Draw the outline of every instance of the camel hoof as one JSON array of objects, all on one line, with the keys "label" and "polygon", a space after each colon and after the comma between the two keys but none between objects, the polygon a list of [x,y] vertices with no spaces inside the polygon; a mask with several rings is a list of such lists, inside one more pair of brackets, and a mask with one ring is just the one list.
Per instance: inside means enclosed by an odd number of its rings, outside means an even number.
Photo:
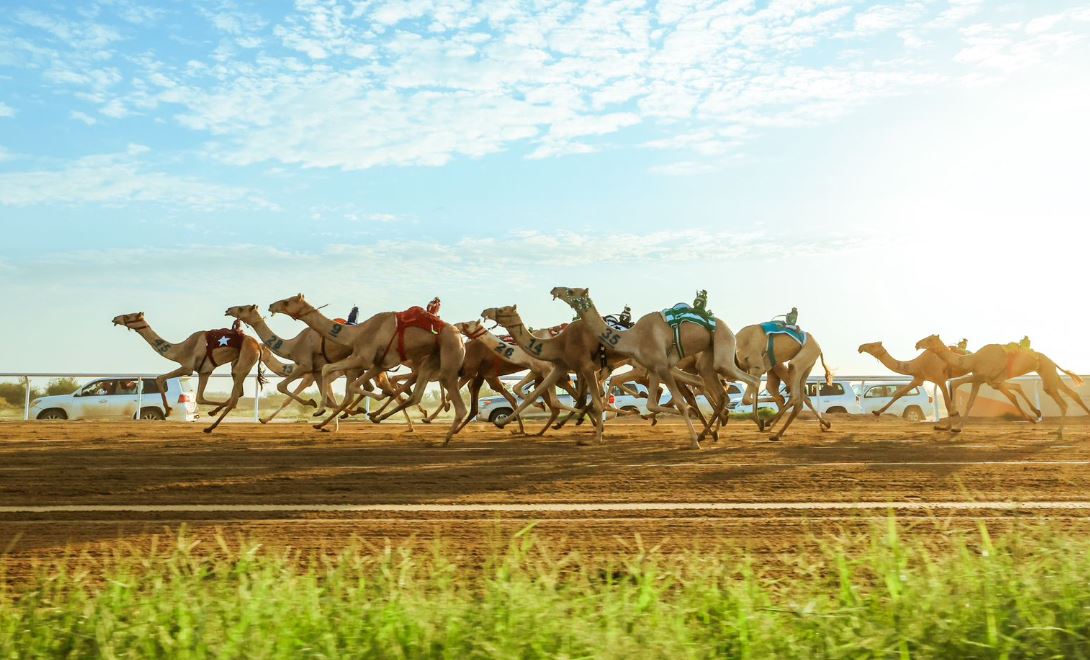
[{"label": "camel hoof", "polygon": [[211,434],[214,429],[214,427],[207,427],[201,430],[206,434]]},{"label": "camel hoof", "polygon": [[378,424],[379,422],[377,415],[373,413],[369,413],[367,416],[369,420],[373,423]]},{"label": "camel hoof", "polygon": [[773,434],[769,436],[769,440],[772,442],[777,442],[781,441],[782,437],[781,435],[777,434]]},{"label": "camel hoof", "polygon": [[877,411],[872,411],[872,415],[877,418],[880,417],[880,413]]},{"label": "camel hoof", "polygon": [[427,418],[421,418],[418,422],[425,424],[431,424],[432,422],[433,421]]},{"label": "camel hoof", "polygon": [[312,417],[319,417],[323,416],[325,412],[324,407],[323,409],[315,411],[312,415]]},{"label": "camel hoof", "polygon": [[947,427],[939,425],[935,425],[934,427],[933,425],[933,430],[938,431],[947,431],[950,429]]},{"label": "camel hoof", "polygon": [[822,433],[831,429],[831,423],[827,422],[822,422],[821,427]]},{"label": "camel hoof", "polygon": [[309,406],[314,408],[318,408],[318,402],[313,399],[310,399],[307,404]]},{"label": "camel hoof", "polygon": [[263,424],[267,424],[269,420],[264,418],[259,418],[259,423]]},{"label": "camel hoof", "polygon": [[711,435],[713,442],[719,443],[719,432],[717,431],[713,431]]},{"label": "camel hoof", "polygon": [[959,428],[952,428],[951,427],[950,432],[954,434],[960,434],[963,430]]},{"label": "camel hoof", "polygon": [[651,419],[651,426],[653,427],[657,425],[658,420],[657,416],[653,416]]}]

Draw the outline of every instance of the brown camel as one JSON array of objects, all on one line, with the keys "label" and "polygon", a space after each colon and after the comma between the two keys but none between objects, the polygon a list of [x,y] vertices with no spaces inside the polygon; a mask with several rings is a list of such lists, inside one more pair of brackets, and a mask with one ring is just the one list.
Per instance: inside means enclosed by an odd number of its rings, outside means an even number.
[{"label": "brown camel", "polygon": [[[958,386],[969,382],[972,386],[965,416],[969,415],[981,385],[986,384],[1003,394],[1027,420],[1037,421],[1041,413],[1031,407],[1035,414],[1032,418],[1023,411],[1010,387],[1008,380],[1033,372],[1040,376],[1043,389],[1057,404],[1061,412],[1058,436],[1063,436],[1068,404],[1063,398],[1063,393],[1067,395],[1090,415],[1090,409],[1077,393],[1060,378],[1058,370],[1070,377],[1077,387],[1083,384],[1082,378],[1070,371],[1061,368],[1044,354],[1014,345],[989,344],[982,347],[976,352],[963,355],[956,353],[946,346],[936,334],[919,340],[915,348],[935,351],[949,366],[966,371],[967,375],[950,383],[952,395]],[[950,422],[950,430],[955,433],[962,432],[965,418],[960,416],[956,408],[951,408],[950,417],[958,417],[956,429]]]},{"label": "brown camel", "polygon": [[[351,352],[347,346],[327,340],[311,328],[307,327],[292,339],[280,338],[267,324],[255,304],[229,307],[224,314],[240,320],[251,327],[265,346],[278,356],[294,362],[295,366],[277,386],[278,390],[289,397],[276,411],[266,417],[259,419],[260,423],[268,423],[293,401],[316,408],[315,417],[324,415],[326,407],[334,407],[338,405],[330,386],[326,388],[321,379],[321,369],[325,364],[346,358]],[[313,383],[317,383],[322,396],[322,406],[312,399],[304,401],[298,395]],[[375,382],[383,392],[390,394],[395,390],[384,372]],[[301,381],[293,393],[288,391],[289,384],[297,379]],[[411,433],[413,424],[406,411],[404,415]],[[359,376],[361,372],[354,372],[349,377]]]},{"label": "brown camel", "polygon": [[[823,431],[831,426],[814,406],[807,395],[805,385],[810,374],[819,359],[826,373],[826,383],[832,385],[832,373],[825,364],[821,348],[815,338],[811,334],[803,345],[788,335],[776,333],[769,335],[761,323],[744,327],[737,334],[737,360],[739,368],[757,378],[767,375],[766,390],[776,401],[779,411],[769,424],[770,429],[790,410],[784,425],[769,438],[774,441],[779,441],[805,405],[814,412]],[[759,425],[763,426],[758,414],[757,388],[750,385],[747,389],[743,402],[753,402],[753,413]],[[779,391],[780,381],[787,383],[790,399],[785,402]]]},{"label": "brown camel", "polygon": [[[116,316],[112,322],[137,332],[159,355],[180,365],[178,369],[156,377],[166,415],[170,416],[171,408],[166,398],[166,381],[171,378],[198,373],[197,404],[216,406],[209,412],[210,416],[219,412],[218,418],[203,431],[210,434],[237,404],[243,393],[245,379],[262,357],[261,346],[255,339],[245,335],[235,338],[219,331],[197,331],[178,344],[167,342],[151,329],[142,312]],[[234,385],[230,397],[223,402],[206,399],[204,393],[209,377],[217,367],[230,362]],[[222,336],[215,347],[211,347],[207,338],[210,332]]]},{"label": "brown camel", "polygon": [[[909,361],[901,361],[892,357],[881,342],[872,342],[860,345],[857,352],[870,354],[877,359],[890,371],[912,377],[911,381],[897,390],[889,402],[879,410],[873,411],[874,416],[880,416],[899,399],[926,382],[934,383],[941,391],[947,410],[953,410],[953,403],[948,383],[950,379],[963,377],[968,371],[951,366],[933,351],[926,351]],[[935,430],[948,430],[949,426],[944,426],[940,424],[935,425]]]},{"label": "brown camel", "polygon": [[[685,356],[711,351],[715,358],[711,363],[716,372],[720,369],[732,379],[741,379],[756,387],[758,380],[735,367],[735,339],[727,324],[716,318],[716,329],[714,333],[695,323],[682,323],[678,328],[677,337],[661,313],[655,312],[644,315],[627,331],[616,330],[605,323],[589,296],[588,289],[556,287],[551,291],[554,298],[561,299],[575,310],[589,331],[594,334],[602,345],[619,354],[630,358],[647,369],[649,376],[647,410],[657,413],[677,413],[681,415],[690,432],[690,448],[700,449],[699,439],[689,414],[689,402],[679,386],[679,380],[689,385],[704,386],[712,397],[713,392],[721,397],[718,376],[714,375],[707,381],[701,381],[676,368],[677,362]],[[671,401],[666,407],[659,403],[659,382],[664,383],[671,395]]]},{"label": "brown camel", "polygon": [[270,304],[270,313],[284,313],[294,319],[303,321],[327,340],[343,344],[351,349],[350,356],[322,366],[322,380],[327,383],[332,377],[358,369],[363,373],[349,382],[344,399],[333,414],[314,428],[322,429],[359,398],[366,395],[362,387],[381,373],[404,363],[416,365],[414,386],[410,399],[379,416],[373,416],[371,420],[379,422],[421,401],[428,381],[437,380],[448,390],[455,408],[455,417],[443,443],[447,445],[467,413],[465,405],[458,393],[458,378],[465,352],[459,332],[447,323],[433,332],[422,327],[402,325],[401,314],[382,311],[356,326],[339,324],[323,315],[305,300],[301,294]]},{"label": "brown camel", "polygon": [[[478,394],[482,383],[487,382],[491,388],[506,399],[513,410],[518,408],[519,403],[515,396],[502,383],[500,376],[528,370],[527,376],[514,387],[514,391],[521,393],[524,386],[532,382],[537,384],[543,381],[553,366],[549,363],[529,356],[521,347],[507,342],[493,334],[480,321],[467,321],[453,324],[467,338],[466,357],[463,366],[461,386],[469,382],[470,403],[471,407],[465,423],[476,417],[478,409]],[[551,413],[549,419],[536,435],[542,436],[559,415],[561,410],[574,410],[559,401],[553,388],[544,390],[544,400]],[[523,422],[520,416],[518,420],[520,434],[526,434]]]},{"label": "brown camel", "polygon": [[[581,320],[574,321],[555,337],[544,338],[536,336],[529,331],[521,319],[515,305],[482,310],[482,318],[494,321],[507,329],[516,343],[532,357],[551,363],[552,368],[541,383],[522,402],[509,417],[508,421],[516,417],[548,389],[553,388],[561,378],[569,373],[576,374],[581,399],[589,392],[591,399],[592,421],[595,426],[595,440],[602,443],[603,424],[602,415],[605,409],[599,374],[599,370],[605,370],[607,374],[628,360],[607,349],[601,349],[597,339]],[[577,444],[585,444],[581,438]]]}]

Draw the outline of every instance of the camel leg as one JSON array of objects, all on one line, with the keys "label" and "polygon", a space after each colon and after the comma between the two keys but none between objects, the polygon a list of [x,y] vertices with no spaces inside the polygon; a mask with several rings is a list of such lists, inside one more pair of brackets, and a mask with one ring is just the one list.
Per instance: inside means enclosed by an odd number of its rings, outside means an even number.
[{"label": "camel leg", "polygon": [[[942,426],[941,420],[937,421],[934,430],[949,430],[950,411],[955,411],[949,383],[946,381],[940,381],[935,383],[938,386],[943,397],[944,404],[948,413],[947,422],[948,422],[946,426]],[[937,416],[937,409],[936,411],[936,418]]]},{"label": "camel leg", "polygon": [[[491,388],[505,398],[513,409],[519,404],[517,397],[505,387],[498,376],[493,375],[487,378],[487,382]],[[519,435],[526,435],[523,419],[520,416],[517,420],[519,427]],[[552,393],[551,389],[545,392],[546,399]],[[474,411],[476,408],[476,400],[474,397],[473,402]]]},{"label": "camel leg", "polygon": [[1035,423],[1040,421],[1043,417],[1040,410],[1036,406],[1028,397],[1020,383],[1009,382],[1005,384],[1011,391],[1019,395],[1036,418],[1033,420]]},{"label": "camel leg", "polygon": [[216,406],[207,413],[211,416],[217,414],[227,401],[216,401],[208,399],[204,396],[204,392],[208,384],[211,372],[205,372],[203,373],[198,373],[198,380],[197,403],[203,405],[209,405]]},{"label": "camel leg", "polygon": [[550,388],[544,392],[544,398],[550,410],[550,416],[543,427],[534,435],[538,436],[543,436],[557,418],[561,410],[562,405],[559,401],[554,389]]},{"label": "camel leg", "polygon": [[251,370],[260,358],[260,349],[247,349],[245,344],[232,366],[233,386],[230,399],[222,405],[222,409],[218,417],[210,426],[206,427],[203,431],[210,434],[223,420],[229,412],[235,408],[244,391],[244,383]]},{"label": "camel leg", "polygon": [[[944,426],[941,420],[934,428],[941,431],[949,431],[955,433],[960,432],[960,428],[954,431],[954,424],[962,422],[961,416],[956,406],[956,397],[957,389],[963,385],[976,383],[976,377],[972,374],[952,380],[948,383],[949,397],[947,404],[948,417]],[[968,416],[968,408],[966,414]]]},{"label": "camel leg", "polygon": [[[273,413],[263,418],[259,418],[259,423],[266,424],[274,418],[295,400],[299,400],[298,396],[284,400],[281,404]],[[314,377],[312,372],[304,375],[300,383],[296,388],[294,393],[297,395],[302,392],[314,382]],[[317,403],[311,400],[310,403],[317,406]]]},{"label": "camel leg", "polygon": [[885,413],[895,402],[909,393],[914,388],[923,385],[923,380],[915,377],[911,382],[898,389],[891,398],[890,401],[881,408],[871,412],[876,417],[878,417]]},{"label": "camel leg", "polygon": [[171,378],[186,376],[192,373],[192,369],[183,366],[166,374],[160,375],[154,379],[160,392],[165,413],[165,416],[169,417],[171,413],[172,409],[167,400],[166,394],[167,390],[166,381]]},{"label": "camel leg", "polygon": [[595,374],[597,370],[590,366],[583,369],[580,378],[587,377],[587,386],[590,391],[591,403],[592,420],[595,426],[595,439],[598,444],[603,443],[604,425],[603,417],[605,409],[601,389]]},{"label": "camel leg", "polygon": [[1067,395],[1089,415],[1090,415],[1090,409],[1078,393],[1078,392],[1066,384],[1062,379],[1058,379],[1058,388]]},{"label": "camel leg", "polygon": [[[428,383],[433,380],[434,369],[425,362],[416,373],[411,395],[407,401],[400,401],[397,406],[379,416],[372,415],[371,417],[373,422],[380,423],[391,416],[407,408],[418,404],[422,400]],[[452,385],[457,386],[456,379]]]},{"label": "camel leg", "polygon": [[546,388],[551,388],[565,372],[562,368],[555,366],[552,369],[535,389],[525,397],[515,410],[498,425],[501,429],[512,420],[518,417],[524,409],[533,403],[544,392]]},{"label": "camel leg", "polygon": [[966,414],[963,416],[959,416],[957,428],[951,427],[951,432],[956,433],[961,433],[964,426],[965,420],[971,413],[972,408],[978,395],[982,382],[974,378],[972,381],[972,387],[967,405]]},{"label": "camel leg", "polygon": [[[1037,416],[1031,416],[1023,410],[1014,393],[1010,389],[1009,384],[1002,382],[992,383],[992,387],[1006,397],[1016,409],[1023,418],[1032,423],[1037,423]],[[1035,409],[1031,405],[1031,411]]]},{"label": "camel leg", "polygon": [[790,364],[788,369],[790,401],[781,410],[773,424],[785,413],[788,407],[792,410],[778,431],[771,436],[772,441],[779,441],[803,408],[806,395],[804,388],[808,371],[804,371],[795,364]]},{"label": "camel leg", "polygon": [[[362,395],[362,384],[367,382],[376,377],[382,371],[381,364],[364,371],[357,379],[347,379],[345,395],[341,403],[335,407],[332,413],[319,423],[312,426],[317,430],[322,431],[332,421],[337,420],[338,416],[351,405],[358,395]],[[360,367],[359,360],[353,360],[349,363],[343,362],[332,364],[328,364],[323,367],[323,379],[327,381],[330,374],[339,371],[347,371],[351,369]]]}]

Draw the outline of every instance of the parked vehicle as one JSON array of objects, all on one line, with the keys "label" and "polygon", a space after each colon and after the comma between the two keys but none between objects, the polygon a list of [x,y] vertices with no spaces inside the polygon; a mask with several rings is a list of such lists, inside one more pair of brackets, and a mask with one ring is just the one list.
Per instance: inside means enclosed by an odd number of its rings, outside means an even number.
[{"label": "parked vehicle", "polygon": [[[143,379],[143,394],[138,396],[137,388],[138,379],[112,378],[92,381],[70,394],[39,397],[32,401],[30,415],[32,419],[43,420],[116,419],[135,419],[139,404],[141,420],[163,420],[167,418],[156,381],[150,378]],[[168,379],[166,396],[171,405],[170,419],[176,421],[193,421],[198,418],[196,400],[189,377]]]},{"label": "parked vehicle", "polygon": [[[633,382],[625,383],[626,388],[642,393],[646,396],[636,397],[615,386],[612,393],[615,399],[614,407],[622,410],[635,411],[643,415],[648,414],[646,393],[647,389],[644,385]],[[736,383],[732,383],[727,386],[729,400],[728,407],[733,409],[736,403],[741,400],[744,393],[744,386]],[[696,397],[699,408],[706,415],[712,414],[714,410],[713,406],[705,395],[701,394]],[[670,394],[663,385],[660,403],[664,405],[670,402],[671,398]]]},{"label": "parked vehicle", "polygon": [[[907,421],[915,423],[934,416],[935,412],[934,399],[920,387],[915,387],[912,391],[896,401],[885,413],[902,417]],[[884,383],[866,386],[863,390],[861,403],[863,412],[868,414],[883,408],[891,399],[894,393],[907,383]]]},{"label": "parked vehicle", "polygon": [[[857,415],[862,413],[859,397],[849,383],[842,381],[834,381],[830,386],[822,382],[812,382],[805,385],[807,394],[816,409],[823,414],[850,414]],[[778,406],[766,390],[762,390],[758,400],[758,408],[778,412]],[[740,396],[737,402],[732,402],[731,410],[741,412],[751,412],[751,406],[740,403]],[[786,387],[781,384],[780,393],[785,399],[789,398]]]},{"label": "parked vehicle", "polygon": [[[478,398],[479,412],[477,416],[478,421],[488,421],[499,426],[500,420],[512,414],[514,410],[507,399],[499,395]],[[547,419],[550,413],[548,408],[544,406],[544,401],[540,397],[536,403],[527,407],[521,414],[522,419]],[[569,406],[575,405],[572,397],[566,391],[558,390],[557,397],[562,404]],[[532,392],[535,386],[531,384],[526,387],[522,395],[525,396]],[[610,403],[615,405],[615,398],[610,396]],[[523,399],[516,397],[520,404]]]}]

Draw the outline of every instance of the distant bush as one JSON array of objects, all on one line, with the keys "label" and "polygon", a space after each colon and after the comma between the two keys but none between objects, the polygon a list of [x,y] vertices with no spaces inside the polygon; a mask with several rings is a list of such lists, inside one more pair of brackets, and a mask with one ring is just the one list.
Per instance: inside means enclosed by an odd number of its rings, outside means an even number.
[{"label": "distant bush", "polygon": [[[14,406],[22,406],[24,402],[25,392],[25,387],[22,382],[12,383],[10,382],[0,383],[0,399]],[[42,392],[35,388],[31,388],[31,399],[41,396]]]},{"label": "distant bush", "polygon": [[70,394],[78,389],[80,385],[74,378],[68,377],[50,380],[44,393],[48,396]]}]

